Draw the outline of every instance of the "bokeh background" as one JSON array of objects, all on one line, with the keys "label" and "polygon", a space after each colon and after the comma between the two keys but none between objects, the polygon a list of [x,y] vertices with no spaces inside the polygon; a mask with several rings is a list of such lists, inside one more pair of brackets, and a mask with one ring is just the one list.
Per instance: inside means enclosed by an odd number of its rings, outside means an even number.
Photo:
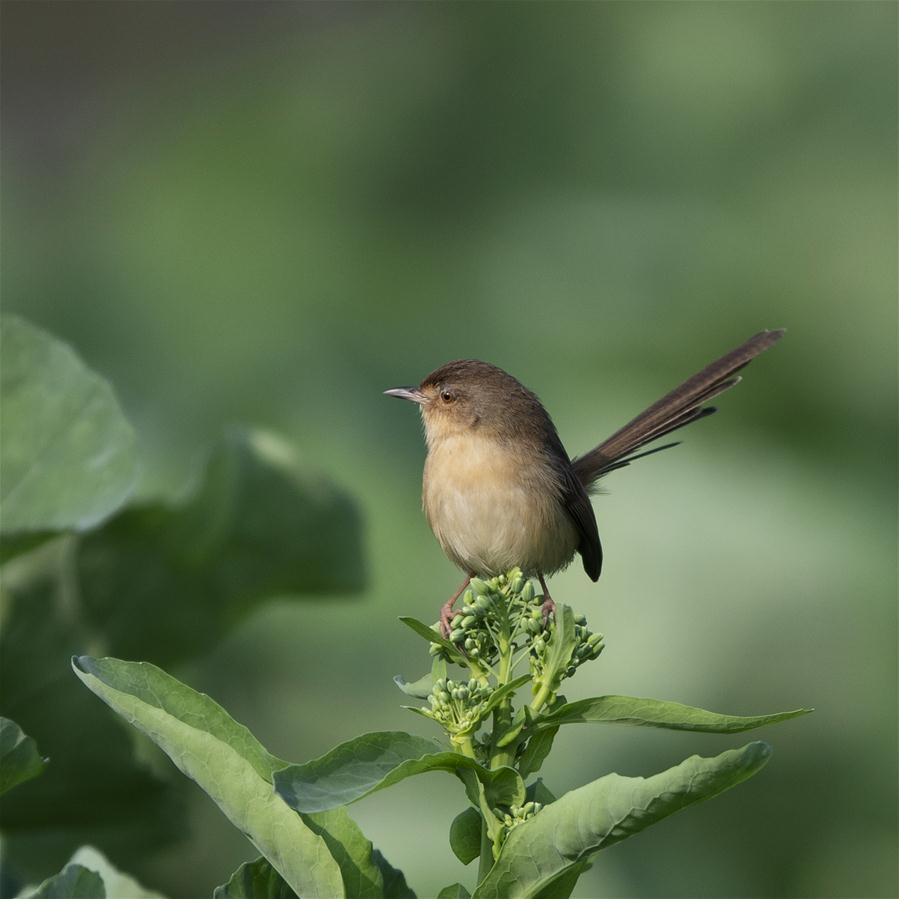
[{"label": "bokeh background", "polygon": [[[368,586],[362,594],[304,603],[272,602],[182,675],[251,727],[274,753],[299,762],[367,729],[428,729],[402,710],[392,675],[419,676],[428,662],[421,643],[395,621],[400,613],[431,619],[459,576],[442,556],[418,509],[423,446],[414,409],[381,396],[383,388],[412,383],[449,358],[482,357],[509,369],[542,395],[570,452],[584,451],[698,367],[763,327],[788,327],[786,340],[754,365],[715,418],[688,430],[683,447],[612,475],[595,503],[608,563],[597,586],[575,566],[554,580],[554,591],[606,634],[607,652],[568,692],[648,694],[744,715],[812,705],[817,713],[762,734],[776,746],[772,764],[753,782],[604,853],[578,886],[577,897],[876,897],[896,895],[896,4],[887,2],[478,4],[9,2],[3,5],[3,305],[66,339],[115,385],[143,447],[143,495],[176,495],[224,424],[244,421],[284,432],[307,459],[354,495],[364,515]],[[424,898],[454,879],[472,879],[447,848],[448,821],[463,807],[453,779],[433,774],[377,795],[354,809],[360,824]],[[741,740],[626,729],[570,729],[560,735],[544,776],[557,793],[607,772],[648,775],[694,752],[713,754]],[[141,854],[133,873],[176,899],[205,895],[254,851],[198,790],[192,791],[189,841]]]}]

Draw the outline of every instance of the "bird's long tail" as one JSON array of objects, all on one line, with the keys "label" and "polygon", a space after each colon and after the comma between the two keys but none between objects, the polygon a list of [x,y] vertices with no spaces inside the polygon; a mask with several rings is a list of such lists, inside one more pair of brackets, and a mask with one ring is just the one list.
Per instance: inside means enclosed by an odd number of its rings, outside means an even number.
[{"label": "bird's long tail", "polygon": [[730,352],[710,364],[652,405],[589,452],[573,460],[574,471],[584,487],[589,487],[600,477],[637,459],[676,445],[671,443],[640,453],[635,452],[656,440],[688,424],[716,412],[716,407],[702,405],[736,385],[742,379],[736,373],[758,355],[768,349],[784,335],[784,329],[761,331]]}]

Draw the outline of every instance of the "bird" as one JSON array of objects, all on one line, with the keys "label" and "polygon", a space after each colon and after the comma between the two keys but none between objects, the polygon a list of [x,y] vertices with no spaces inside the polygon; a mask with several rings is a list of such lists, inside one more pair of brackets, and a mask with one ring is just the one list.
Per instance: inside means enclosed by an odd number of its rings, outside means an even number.
[{"label": "bird", "polygon": [[637,460],[678,445],[679,440],[646,450],[647,445],[717,411],[709,401],[740,383],[739,371],[782,338],[784,328],[760,331],[676,387],[588,452],[571,459],[561,441],[551,417],[535,394],[507,372],[491,363],[473,359],[450,361],[430,373],[416,386],[387,389],[384,394],[418,404],[424,427],[427,454],[423,472],[422,505],[428,522],[445,555],[467,575],[462,585],[440,608],[440,631],[447,636],[455,603],[474,577],[490,578],[518,566],[527,577],[537,577],[543,591],[544,624],[556,609],[545,579],[568,566],[579,553],[586,575],[596,583],[602,571],[603,552],[590,495],[600,478]]}]

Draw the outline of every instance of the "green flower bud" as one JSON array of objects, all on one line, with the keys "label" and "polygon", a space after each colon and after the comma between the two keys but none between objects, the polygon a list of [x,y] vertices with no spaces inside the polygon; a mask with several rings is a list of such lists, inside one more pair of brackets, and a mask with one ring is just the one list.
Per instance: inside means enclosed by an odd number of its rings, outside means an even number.
[{"label": "green flower bud", "polygon": [[466,634],[461,628],[457,628],[452,630],[449,638],[451,642],[456,643],[460,642]]},{"label": "green flower bud", "polygon": [[469,629],[476,623],[477,619],[474,615],[470,614],[462,619],[461,626],[464,629]]},{"label": "green flower bud", "polygon": [[474,594],[483,594],[489,591],[486,583],[479,578],[475,577],[470,579],[470,587]]}]

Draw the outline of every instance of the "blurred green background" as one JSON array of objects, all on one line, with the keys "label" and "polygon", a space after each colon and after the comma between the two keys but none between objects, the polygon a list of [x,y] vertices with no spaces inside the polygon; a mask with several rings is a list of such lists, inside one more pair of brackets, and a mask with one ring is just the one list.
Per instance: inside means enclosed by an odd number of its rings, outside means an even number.
[{"label": "blurred green background", "polygon": [[[554,580],[554,595],[586,612],[608,642],[602,659],[578,677],[572,697],[604,692],[659,696],[741,715],[811,705],[817,713],[765,733],[777,752],[758,780],[603,854],[578,886],[578,897],[876,897],[896,895],[896,5],[892,3],[387,4],[375,3],[14,3],[3,4],[3,305],[75,344],[88,363],[113,381],[144,448],[144,495],[176,494],[223,425],[240,420],[280,430],[357,499],[365,519],[369,585],[363,595],[270,604],[186,673],[282,756],[299,762],[367,729],[428,729],[403,710],[391,675],[419,676],[428,663],[421,643],[395,621],[400,613],[431,619],[458,580],[418,511],[423,446],[414,409],[381,397],[383,388],[412,383],[449,358],[484,357],[512,371],[542,396],[570,452],[583,452],[699,366],[761,328],[787,326],[787,339],[749,369],[746,383],[722,401],[720,415],[685,432],[686,446],[610,476],[595,504],[607,558],[603,579],[593,586],[577,565]],[[462,794],[449,777],[433,776],[361,802],[355,817],[423,898],[451,880],[472,878],[450,853],[445,836]],[[737,740],[641,730],[574,728],[560,735],[544,776],[557,793],[607,772],[648,775],[694,752],[717,753]],[[134,874],[175,898],[206,895],[254,850],[194,788],[190,841],[145,855]]]}]

